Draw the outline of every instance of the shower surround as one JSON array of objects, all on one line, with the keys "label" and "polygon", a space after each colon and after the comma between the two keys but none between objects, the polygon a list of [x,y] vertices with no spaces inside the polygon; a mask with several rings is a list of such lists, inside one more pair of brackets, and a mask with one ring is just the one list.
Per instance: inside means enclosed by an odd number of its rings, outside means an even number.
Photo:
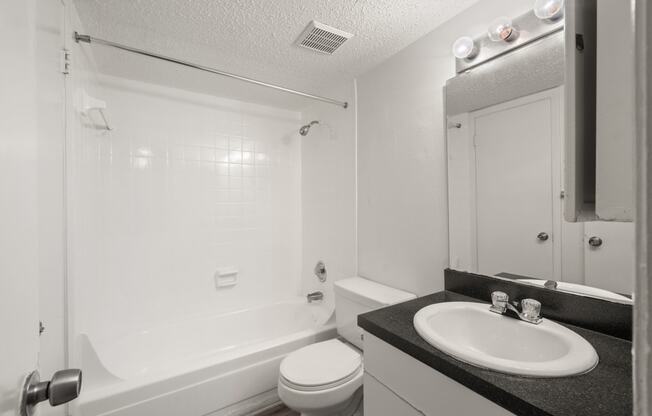
[{"label": "shower surround", "polygon": [[[303,297],[306,276],[302,276],[302,142],[298,133],[302,113],[214,97],[145,83],[101,76],[92,94],[107,102],[106,114],[113,131],[99,131],[90,124],[98,121],[79,117],[77,130],[68,138],[69,260],[71,311],[70,360],[85,371],[86,391],[75,410],[77,415],[131,415],[149,409],[159,414],[170,409],[169,404],[197,394],[203,389],[223,390],[228,383],[238,392],[225,397],[210,396],[193,408],[187,408],[188,414],[216,413],[248,399],[274,400],[279,359],[296,348],[334,336],[331,304],[308,305]],[[235,285],[219,286],[215,283],[220,272],[236,273]]]},{"label": "shower surround", "polygon": [[[69,155],[72,175],[69,192],[72,196],[71,213],[72,268],[77,312],[75,326],[78,333],[112,335],[128,333],[179,318],[215,314],[282,301],[298,296],[300,292],[301,242],[301,145],[297,131],[300,121],[300,113],[259,106],[130,81],[102,78],[101,98],[107,103],[107,115],[115,130],[90,137],[76,137]],[[216,273],[224,269],[237,270],[237,284],[226,287],[216,287]]]}]

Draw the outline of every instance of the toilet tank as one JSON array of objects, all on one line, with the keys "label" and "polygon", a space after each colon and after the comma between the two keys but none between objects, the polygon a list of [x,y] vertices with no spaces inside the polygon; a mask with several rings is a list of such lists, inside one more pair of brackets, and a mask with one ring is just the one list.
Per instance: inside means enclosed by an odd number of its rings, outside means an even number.
[{"label": "toilet tank", "polygon": [[353,277],[334,282],[336,319],[338,334],[362,350],[362,329],[357,326],[357,315],[387,306],[416,298],[414,294],[386,286],[361,277]]}]

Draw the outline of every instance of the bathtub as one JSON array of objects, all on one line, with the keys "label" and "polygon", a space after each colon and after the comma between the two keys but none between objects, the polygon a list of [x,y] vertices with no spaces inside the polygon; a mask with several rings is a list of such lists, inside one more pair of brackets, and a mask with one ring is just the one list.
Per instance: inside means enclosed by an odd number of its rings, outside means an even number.
[{"label": "bathtub", "polygon": [[115,338],[99,340],[83,334],[78,337],[84,380],[83,392],[72,407],[74,416],[97,416],[101,415],[122,416],[198,416],[212,414],[239,414],[231,410],[236,404],[267,393],[274,394],[280,361],[289,353],[305,345],[335,337],[336,333],[332,310],[321,304],[308,304],[304,298],[215,316],[191,319]]}]

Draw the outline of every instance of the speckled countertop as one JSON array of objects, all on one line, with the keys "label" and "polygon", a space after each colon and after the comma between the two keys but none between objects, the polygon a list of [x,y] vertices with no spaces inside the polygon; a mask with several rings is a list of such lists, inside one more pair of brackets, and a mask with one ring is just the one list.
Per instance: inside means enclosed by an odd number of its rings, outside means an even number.
[{"label": "speckled countertop", "polygon": [[599,355],[600,361],[596,368],[587,374],[561,378],[526,378],[508,375],[480,368],[461,362],[431,346],[419,336],[413,326],[413,317],[418,310],[430,304],[453,301],[479,301],[453,292],[445,291],[364,314],[358,317],[359,326],[380,339],[517,415],[528,416],[632,416],[632,397],[631,342],[618,338],[566,324],[561,324],[575,331],[591,343]]}]

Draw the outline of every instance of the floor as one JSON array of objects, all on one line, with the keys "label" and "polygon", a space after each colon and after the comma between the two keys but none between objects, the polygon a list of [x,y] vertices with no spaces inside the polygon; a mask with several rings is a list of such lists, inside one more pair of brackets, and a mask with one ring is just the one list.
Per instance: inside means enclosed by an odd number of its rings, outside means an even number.
[{"label": "floor", "polygon": [[258,416],[299,416],[299,413],[296,412],[291,410],[286,407],[282,406],[284,407],[280,407],[272,409],[268,412],[264,413]]}]

